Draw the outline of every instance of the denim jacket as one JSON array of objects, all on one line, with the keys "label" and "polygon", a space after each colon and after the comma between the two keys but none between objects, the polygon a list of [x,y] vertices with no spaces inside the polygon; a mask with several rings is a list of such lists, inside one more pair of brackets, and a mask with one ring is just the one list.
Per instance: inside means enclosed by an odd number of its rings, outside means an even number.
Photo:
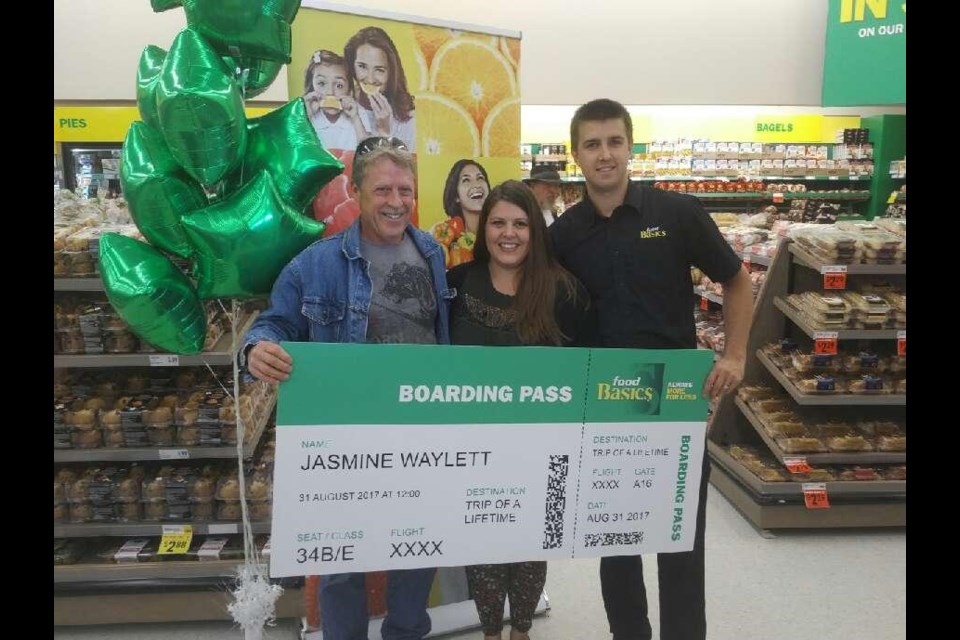
[{"label": "denim jacket", "polygon": [[[365,343],[373,286],[369,274],[369,262],[360,255],[360,218],[342,233],[318,240],[299,254],[282,270],[273,287],[269,307],[259,315],[244,338],[242,354],[250,346],[264,340],[272,341]],[[447,288],[444,259],[441,248],[430,235],[409,224],[406,231],[428,264],[432,275],[437,305],[435,327],[438,344],[449,344],[449,305],[456,292]]]}]

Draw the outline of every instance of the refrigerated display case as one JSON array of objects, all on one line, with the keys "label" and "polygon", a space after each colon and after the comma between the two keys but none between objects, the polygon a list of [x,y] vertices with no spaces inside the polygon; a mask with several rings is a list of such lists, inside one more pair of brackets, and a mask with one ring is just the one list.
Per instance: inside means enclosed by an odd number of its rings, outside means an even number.
[{"label": "refrigerated display case", "polygon": [[79,198],[95,198],[99,197],[114,198],[121,195],[121,191],[119,171],[122,145],[118,143],[62,143],[61,156],[63,173],[61,187],[72,190]]}]

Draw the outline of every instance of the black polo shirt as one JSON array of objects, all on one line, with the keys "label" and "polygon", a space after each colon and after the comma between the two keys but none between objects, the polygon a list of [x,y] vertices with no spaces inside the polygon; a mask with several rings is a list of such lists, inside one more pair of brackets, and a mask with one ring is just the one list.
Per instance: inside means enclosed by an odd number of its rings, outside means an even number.
[{"label": "black polo shirt", "polygon": [[693,196],[638,185],[630,182],[624,204],[617,207],[608,219],[600,215],[588,197],[568,210],[549,228],[558,260],[586,286],[598,310],[601,344],[608,347],[653,348],[697,348],[691,290],[690,268],[695,265],[714,281],[727,283],[741,269],[741,260],[726,242],[698,200]]}]

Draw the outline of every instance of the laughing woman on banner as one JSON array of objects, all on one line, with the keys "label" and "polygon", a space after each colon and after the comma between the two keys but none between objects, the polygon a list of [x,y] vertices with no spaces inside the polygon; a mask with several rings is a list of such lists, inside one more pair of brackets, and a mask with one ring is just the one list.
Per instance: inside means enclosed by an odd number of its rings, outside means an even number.
[{"label": "laughing woman on banner", "polygon": [[[520,181],[509,180],[494,188],[482,206],[473,261],[453,268],[448,273],[448,285],[458,291],[449,311],[452,344],[499,346],[593,346],[597,339],[596,316],[585,287],[555,260],[543,216],[533,192]],[[467,576],[486,640],[501,639],[505,599],[509,596],[511,617],[510,640],[527,640],[532,618],[546,580],[546,561],[467,566]]]},{"label": "laughing woman on banner", "polygon": [[360,116],[364,126],[370,135],[390,136],[399,138],[410,152],[415,152],[416,133],[414,115],[414,97],[408,90],[407,80],[397,47],[387,33],[379,27],[369,26],[358,31],[344,46],[344,58],[349,85],[358,103]]}]

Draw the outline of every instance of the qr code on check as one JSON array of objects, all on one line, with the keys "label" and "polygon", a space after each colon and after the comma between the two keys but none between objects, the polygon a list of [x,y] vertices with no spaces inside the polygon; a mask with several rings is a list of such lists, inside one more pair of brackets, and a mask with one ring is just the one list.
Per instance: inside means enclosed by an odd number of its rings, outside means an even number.
[{"label": "qr code on check", "polygon": [[543,549],[551,549],[563,547],[563,528],[566,503],[566,481],[569,469],[569,455],[551,455],[549,459],[546,499],[546,511],[544,523],[544,532]]},{"label": "qr code on check", "polygon": [[644,535],[642,531],[636,531],[624,533],[611,533],[585,534],[584,539],[584,546],[588,547],[623,545],[634,545],[642,543]]}]

